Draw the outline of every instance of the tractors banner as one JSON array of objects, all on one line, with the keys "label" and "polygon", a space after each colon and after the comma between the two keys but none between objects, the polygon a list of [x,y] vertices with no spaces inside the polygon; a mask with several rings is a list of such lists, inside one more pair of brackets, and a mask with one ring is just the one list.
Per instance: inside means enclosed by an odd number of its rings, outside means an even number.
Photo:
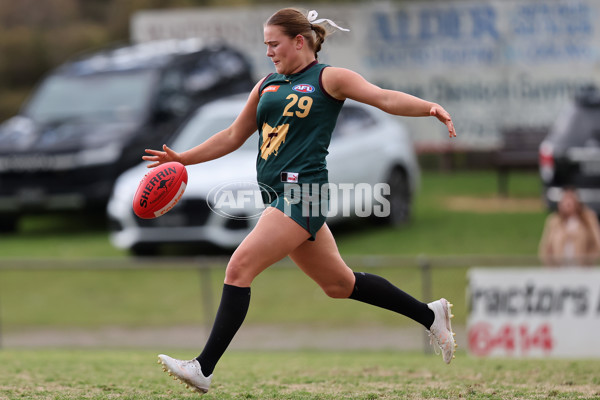
[{"label": "tractors banner", "polygon": [[600,357],[600,346],[597,333],[600,326],[600,269],[584,268],[546,269],[536,268],[476,268],[469,271],[469,286],[468,290],[469,314],[467,323],[469,350],[475,356],[545,357]]}]

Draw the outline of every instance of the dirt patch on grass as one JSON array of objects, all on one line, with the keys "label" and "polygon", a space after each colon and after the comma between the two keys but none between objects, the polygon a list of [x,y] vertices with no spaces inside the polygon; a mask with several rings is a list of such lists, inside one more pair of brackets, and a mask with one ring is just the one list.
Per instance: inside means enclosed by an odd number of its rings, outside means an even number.
[{"label": "dirt patch on grass", "polygon": [[443,205],[447,210],[454,211],[460,211],[480,213],[520,213],[541,212],[545,210],[545,205],[541,198],[516,198],[494,197],[482,198],[478,197],[456,196],[448,197],[443,200]]},{"label": "dirt patch on grass", "polygon": [[[247,324],[243,326],[232,342],[231,348],[242,349],[262,349],[277,350],[300,349],[368,349],[375,350],[382,349],[415,350],[424,349],[428,341],[424,329],[419,326],[403,327],[372,326],[334,327],[320,327],[300,325],[280,325],[276,324],[258,325]],[[113,326],[92,329],[35,329],[7,333],[2,336],[2,343],[6,348],[16,347],[103,348],[127,347],[127,348],[164,346],[186,348],[194,348],[205,342],[210,331],[200,326],[147,327],[131,328]],[[466,348],[465,326],[454,325],[460,347]]]}]

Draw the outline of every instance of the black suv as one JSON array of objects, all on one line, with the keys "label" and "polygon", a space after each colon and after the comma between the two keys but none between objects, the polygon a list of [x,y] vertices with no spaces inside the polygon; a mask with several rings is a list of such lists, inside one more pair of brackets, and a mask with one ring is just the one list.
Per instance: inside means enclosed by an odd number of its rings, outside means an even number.
[{"label": "black suv", "polygon": [[144,149],[159,147],[199,105],[223,96],[250,91],[254,83],[249,62],[243,55],[231,48],[221,45],[202,45],[197,41],[187,40],[148,43],[107,49],[69,61],[50,73],[41,83],[19,114],[0,125],[0,231],[13,231],[19,218],[22,214],[58,210],[85,210],[105,207],[115,179],[120,173],[139,162]]},{"label": "black suv", "polygon": [[555,209],[562,194],[562,187],[571,186],[576,188],[581,201],[600,214],[600,91],[594,87],[587,87],[579,92],[571,103],[560,113],[548,135],[540,145],[539,156],[540,174],[545,187],[545,198],[550,209]]}]

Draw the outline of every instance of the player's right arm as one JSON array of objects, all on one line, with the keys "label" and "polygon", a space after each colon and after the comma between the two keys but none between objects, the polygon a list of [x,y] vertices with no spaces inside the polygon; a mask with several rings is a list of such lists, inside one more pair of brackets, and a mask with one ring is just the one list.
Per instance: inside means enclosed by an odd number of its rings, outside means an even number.
[{"label": "player's right arm", "polygon": [[256,118],[257,108],[259,100],[259,89],[264,79],[257,83],[251,92],[243,109],[231,126],[217,133],[199,145],[180,153],[178,153],[163,144],[163,151],[150,149],[144,150],[149,154],[142,157],[143,160],[152,162],[147,168],[153,168],[166,162],[175,161],[179,162],[185,165],[197,164],[216,159],[228,154],[239,148],[257,129]]}]

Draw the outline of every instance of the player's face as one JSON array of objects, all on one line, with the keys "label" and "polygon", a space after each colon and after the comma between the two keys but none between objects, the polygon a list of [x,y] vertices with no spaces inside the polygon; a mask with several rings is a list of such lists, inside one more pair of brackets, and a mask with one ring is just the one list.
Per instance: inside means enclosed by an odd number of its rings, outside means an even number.
[{"label": "player's face", "polygon": [[284,74],[293,74],[298,67],[299,63],[297,44],[297,40],[290,38],[284,34],[279,26],[273,25],[268,25],[264,27],[264,41],[267,46],[267,50],[266,55],[271,59],[275,66],[277,73]]}]

